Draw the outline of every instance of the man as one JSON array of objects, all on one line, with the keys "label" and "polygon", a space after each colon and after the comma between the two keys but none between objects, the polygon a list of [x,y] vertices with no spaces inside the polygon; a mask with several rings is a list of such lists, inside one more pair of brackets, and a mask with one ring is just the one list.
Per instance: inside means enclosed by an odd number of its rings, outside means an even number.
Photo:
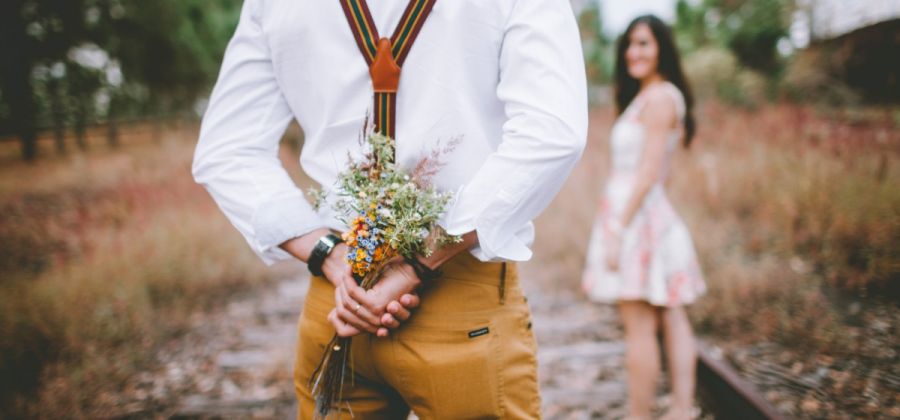
[{"label": "man", "polygon": [[[239,24],[229,45],[202,126],[192,172],[266,264],[293,257],[308,262],[315,273],[300,321],[295,380],[301,418],[312,418],[314,402],[307,384],[331,335],[353,336],[353,378],[346,383],[341,404],[333,408],[344,418],[405,418],[411,409],[421,418],[540,418],[534,341],[527,306],[518,286],[515,262],[529,259],[534,238],[533,220],[550,202],[579,158],[585,143],[587,123],[586,83],[578,31],[569,2],[562,0],[438,0],[403,63],[396,101],[396,163],[407,166],[451,139],[460,139],[432,181],[439,189],[456,192],[456,199],[440,223],[448,232],[465,238],[461,244],[437,250],[430,258],[418,257],[419,268],[403,262],[393,265],[371,291],[363,291],[353,282],[344,259],[348,248],[327,235],[346,229],[326,207],[314,211],[278,162],[278,142],[289,121],[296,118],[306,133],[300,161],[305,172],[325,188],[332,188],[336,174],[345,167],[347,154],[358,150],[360,131],[372,109],[373,81],[340,1],[245,0]],[[379,0],[368,5],[376,32],[391,34],[409,4],[408,0]],[[440,269],[441,277],[422,283],[421,273]]]}]

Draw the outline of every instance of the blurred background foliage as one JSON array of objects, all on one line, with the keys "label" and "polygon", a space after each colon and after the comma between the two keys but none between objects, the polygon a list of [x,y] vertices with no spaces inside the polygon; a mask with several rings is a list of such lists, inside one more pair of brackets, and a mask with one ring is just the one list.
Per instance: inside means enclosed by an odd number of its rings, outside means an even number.
[{"label": "blurred background foliage", "polygon": [[[66,131],[75,132],[75,147],[86,148],[85,127],[102,123],[108,128],[107,142],[114,147],[118,142],[117,123],[137,120],[196,119],[203,109],[205,96],[215,79],[224,48],[235,26],[243,3],[239,0],[164,0],[149,2],[134,0],[8,0],[0,3],[0,51],[6,59],[0,65],[0,139],[18,139],[24,159],[34,159],[37,153],[36,140],[40,133],[51,133],[58,153],[66,152]],[[715,97],[730,103],[753,108],[767,101],[780,100],[836,106],[855,105],[872,102],[897,102],[900,94],[896,48],[898,41],[888,36],[900,29],[897,19],[852,34],[801,46],[793,45],[790,32],[798,16],[809,15],[813,2],[806,0],[678,0],[673,27],[684,58],[686,68],[701,99]],[[592,0],[579,9],[589,79],[597,86],[608,85],[612,76],[615,37],[604,30],[598,2]]]},{"label": "blurred background foliage", "polygon": [[[768,101],[784,100],[832,107],[862,105],[876,103],[897,103],[900,99],[900,59],[898,54],[900,22],[896,19],[874,25],[838,37],[809,40],[809,33],[798,47],[792,37],[792,27],[799,20],[808,25],[816,2],[800,0],[678,0],[673,31],[682,54],[683,65],[700,99],[717,98],[729,103],[754,108]],[[584,8],[580,17],[589,77],[594,84],[605,85],[611,83],[615,54],[615,40],[602,29],[601,8],[593,2]]]},{"label": "blurred background foliage", "polygon": [[[162,0],[150,2],[135,0],[8,0],[0,3],[0,52],[5,57],[0,66],[0,136],[19,137],[24,159],[33,159],[37,151],[35,139],[39,132],[49,130],[55,133],[56,147],[59,152],[65,152],[65,129],[75,129],[78,147],[86,147],[84,136],[85,127],[100,122],[151,118],[196,118],[195,105],[215,79],[224,48],[236,25],[242,2],[238,0]],[[111,127],[108,140],[113,145],[117,143],[116,129]]]}]

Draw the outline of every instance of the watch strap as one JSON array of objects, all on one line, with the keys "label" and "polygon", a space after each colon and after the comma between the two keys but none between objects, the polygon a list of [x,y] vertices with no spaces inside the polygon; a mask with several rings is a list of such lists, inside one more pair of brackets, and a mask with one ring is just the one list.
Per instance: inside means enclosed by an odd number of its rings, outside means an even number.
[{"label": "watch strap", "polygon": [[316,243],[307,262],[309,270],[314,276],[324,276],[322,269],[324,262],[327,257],[339,243],[343,242],[341,238],[333,233],[329,233],[321,237]]}]

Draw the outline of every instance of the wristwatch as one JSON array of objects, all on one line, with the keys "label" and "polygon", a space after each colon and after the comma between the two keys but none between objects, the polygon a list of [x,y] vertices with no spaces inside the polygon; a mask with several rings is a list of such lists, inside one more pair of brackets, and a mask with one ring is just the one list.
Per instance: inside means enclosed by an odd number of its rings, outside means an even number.
[{"label": "wristwatch", "polygon": [[329,233],[321,237],[316,243],[311,253],[307,262],[309,271],[316,276],[325,276],[322,270],[322,266],[326,258],[339,243],[343,242],[341,238],[333,233]]}]

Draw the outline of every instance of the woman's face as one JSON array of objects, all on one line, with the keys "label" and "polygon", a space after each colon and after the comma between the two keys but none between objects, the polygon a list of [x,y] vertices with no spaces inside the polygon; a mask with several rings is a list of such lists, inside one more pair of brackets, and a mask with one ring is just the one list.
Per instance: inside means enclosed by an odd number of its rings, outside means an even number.
[{"label": "woman's face", "polygon": [[636,25],[628,36],[628,46],[625,53],[625,58],[629,75],[634,79],[641,80],[653,75],[657,72],[658,62],[658,44],[651,30],[647,24],[640,23]]}]

